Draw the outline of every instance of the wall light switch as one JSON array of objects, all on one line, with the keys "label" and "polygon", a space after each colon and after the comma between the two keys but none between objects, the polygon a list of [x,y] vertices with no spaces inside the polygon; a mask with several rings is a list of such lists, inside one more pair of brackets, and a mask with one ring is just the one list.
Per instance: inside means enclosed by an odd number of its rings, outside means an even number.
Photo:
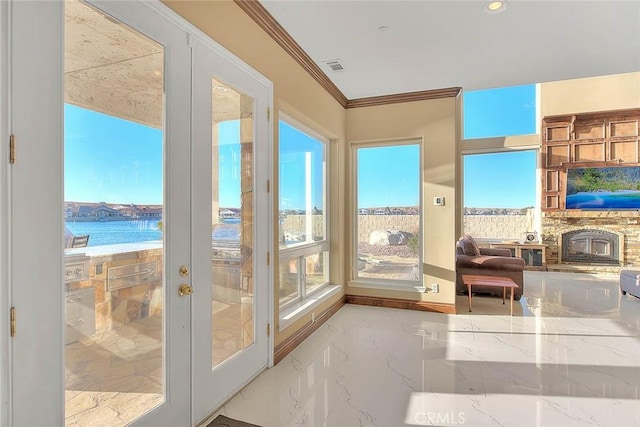
[{"label": "wall light switch", "polygon": [[439,197],[434,197],[434,205],[437,206],[444,206],[445,204],[445,198],[441,196],[437,196]]}]

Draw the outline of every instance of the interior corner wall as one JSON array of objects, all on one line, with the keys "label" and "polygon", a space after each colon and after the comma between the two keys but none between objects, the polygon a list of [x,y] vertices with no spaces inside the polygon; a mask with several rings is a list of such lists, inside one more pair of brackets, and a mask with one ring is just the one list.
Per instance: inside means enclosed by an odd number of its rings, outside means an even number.
[{"label": "interior corner wall", "polygon": [[636,108],[640,107],[640,72],[628,73],[545,83],[541,84],[540,98],[541,112],[541,117],[557,115]]},{"label": "interior corner wall", "polygon": [[[440,293],[425,293],[348,287],[347,293],[353,295],[403,299],[448,304],[455,304],[455,273],[456,207],[457,145],[459,117],[458,99],[454,97],[370,107],[347,109],[347,139],[348,143],[421,138],[423,142],[422,177],[423,219],[423,281],[426,286],[435,283],[440,285]],[[445,206],[434,206],[433,199],[437,196],[445,197]],[[348,200],[354,200],[353,188],[349,188],[350,196]],[[353,219],[349,214],[347,221],[347,228]],[[349,267],[352,261],[347,261]]]},{"label": "interior corner wall", "polygon": [[[278,114],[281,110],[328,138],[335,144],[344,144],[345,136],[345,109],[323,88],[285,51],[244,12],[232,0],[163,0],[164,4],[263,75],[273,83],[274,150],[273,161],[278,165]],[[274,292],[274,317],[273,321],[275,333],[274,343],[276,347],[303,327],[311,322],[311,314],[300,319],[282,331],[278,331],[279,305],[278,292]],[[332,215],[331,232],[333,236],[339,236],[344,234],[342,219],[338,194],[333,194]],[[345,151],[337,149],[332,151],[331,181],[337,183],[343,181],[344,169],[337,169],[345,161],[338,156]],[[344,297],[344,293],[340,293],[316,308],[315,312],[320,313],[327,309]],[[331,243],[332,259],[344,259],[344,247],[340,244]],[[275,267],[273,282],[277,289],[277,277],[279,264],[277,246],[274,246],[274,255],[271,260]],[[278,200],[278,175],[273,174],[273,200]],[[274,223],[272,227],[277,230],[277,204],[274,204]]]}]

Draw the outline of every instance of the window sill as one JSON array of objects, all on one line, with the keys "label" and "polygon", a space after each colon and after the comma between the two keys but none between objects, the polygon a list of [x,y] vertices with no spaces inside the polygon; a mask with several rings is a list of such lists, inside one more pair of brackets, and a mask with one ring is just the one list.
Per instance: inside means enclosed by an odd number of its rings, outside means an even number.
[{"label": "window sill", "polygon": [[307,296],[305,299],[289,306],[280,312],[279,321],[279,331],[282,331],[307,314],[313,309],[335,295],[339,293],[342,288],[340,285],[327,285]]},{"label": "window sill", "polygon": [[355,280],[347,282],[349,287],[359,288],[380,289],[382,290],[397,291],[417,293],[422,293],[426,292],[426,287],[421,284],[417,284],[413,285],[405,283],[399,282],[391,282],[391,281],[382,283],[359,280]]}]

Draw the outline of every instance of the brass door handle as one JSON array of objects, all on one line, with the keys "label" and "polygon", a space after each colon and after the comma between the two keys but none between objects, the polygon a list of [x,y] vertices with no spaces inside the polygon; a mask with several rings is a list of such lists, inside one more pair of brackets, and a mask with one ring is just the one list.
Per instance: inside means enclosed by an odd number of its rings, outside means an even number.
[{"label": "brass door handle", "polygon": [[181,284],[179,287],[178,292],[180,296],[190,295],[193,293],[193,289],[190,285],[186,284]]}]

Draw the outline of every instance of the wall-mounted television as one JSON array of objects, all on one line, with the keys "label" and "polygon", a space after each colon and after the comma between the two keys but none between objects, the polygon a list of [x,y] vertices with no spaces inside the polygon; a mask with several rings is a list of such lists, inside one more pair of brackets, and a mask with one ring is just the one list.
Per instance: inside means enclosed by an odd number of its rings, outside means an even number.
[{"label": "wall-mounted television", "polygon": [[566,202],[565,209],[611,210],[640,209],[640,166],[622,166],[618,167],[567,168]]}]

